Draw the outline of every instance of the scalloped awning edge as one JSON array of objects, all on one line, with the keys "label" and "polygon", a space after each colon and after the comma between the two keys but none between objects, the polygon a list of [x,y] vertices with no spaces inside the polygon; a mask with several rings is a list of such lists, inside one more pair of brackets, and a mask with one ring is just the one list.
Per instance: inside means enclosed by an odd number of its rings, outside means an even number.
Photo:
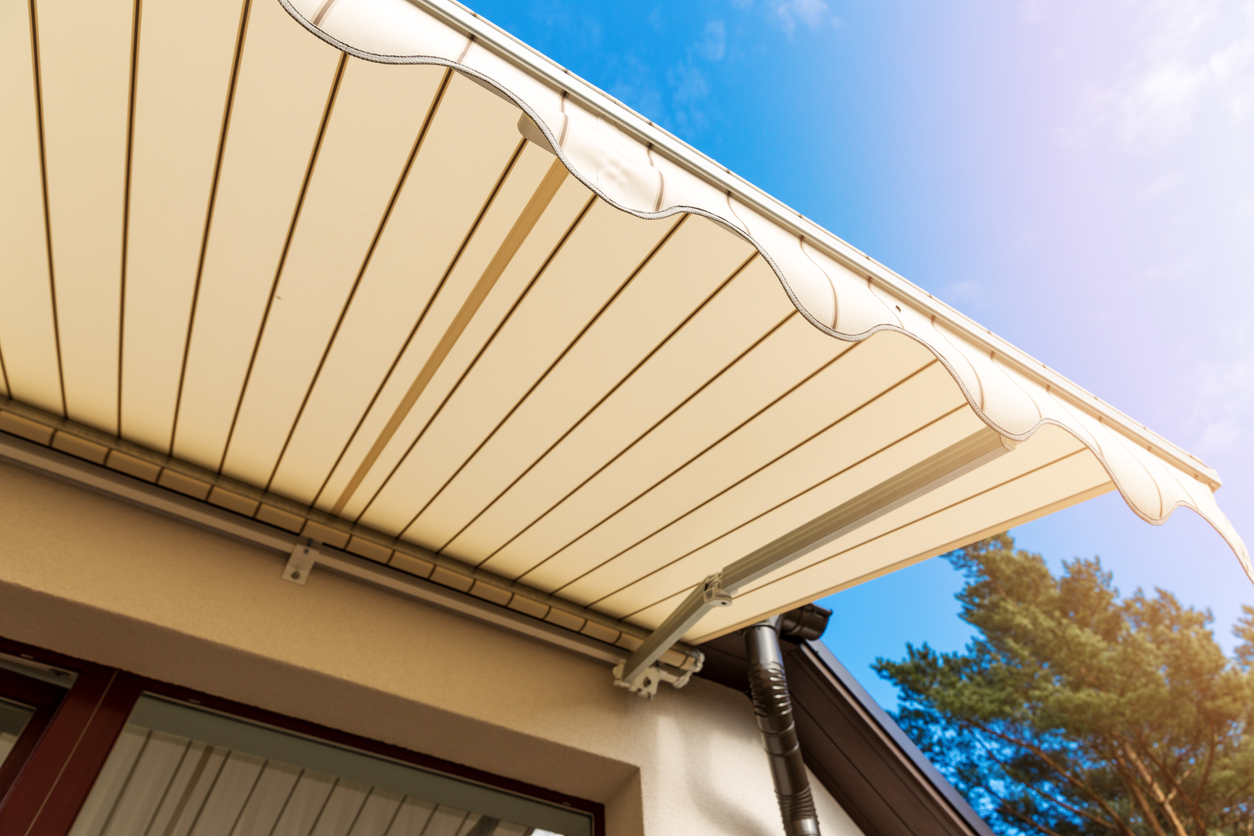
[{"label": "scalloped awning edge", "polygon": [[[1180,506],[1196,511],[1227,542],[1253,583],[1254,569],[1248,549],[1214,499],[1220,478],[1212,468],[732,173],[622,104],[462,7],[434,0],[277,0],[298,23],[331,46],[363,60],[392,64],[429,64],[451,68],[515,104],[537,128],[523,134],[552,151],[575,178],[612,206],[641,218],[665,218],[681,212],[707,217],[746,239],[763,255],[795,307],[812,325],[835,339],[856,343],[886,330],[917,340],[943,364],[980,420],[1007,438],[1024,441],[1049,423],[1068,431],[1096,457],[1134,514],[1159,526]],[[407,15],[408,26],[382,26],[379,19]]]}]

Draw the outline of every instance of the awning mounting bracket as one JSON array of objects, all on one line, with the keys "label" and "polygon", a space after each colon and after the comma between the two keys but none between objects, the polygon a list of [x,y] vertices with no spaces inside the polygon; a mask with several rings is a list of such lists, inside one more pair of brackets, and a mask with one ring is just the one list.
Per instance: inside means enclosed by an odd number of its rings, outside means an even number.
[{"label": "awning mounting bracket", "polygon": [[659,665],[649,665],[630,682],[624,680],[622,676],[627,660],[618,663],[613,669],[616,686],[626,688],[639,696],[651,699],[656,695],[659,683],[667,682],[677,689],[681,689],[687,685],[694,674],[700,672],[704,663],[704,654],[698,650],[692,650],[689,654],[693,660],[690,667],[678,674],[672,672]]},{"label": "awning mounting bracket", "polygon": [[284,580],[301,586],[305,585],[313,568],[317,561],[318,550],[312,540],[302,538],[293,548],[282,574]]}]

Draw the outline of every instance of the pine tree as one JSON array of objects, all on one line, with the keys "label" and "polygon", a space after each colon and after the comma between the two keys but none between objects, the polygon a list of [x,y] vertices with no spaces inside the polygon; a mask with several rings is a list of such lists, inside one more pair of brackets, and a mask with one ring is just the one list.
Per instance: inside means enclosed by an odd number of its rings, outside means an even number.
[{"label": "pine tree", "polygon": [[1052,575],[1041,556],[1014,549],[1013,539],[1003,534],[945,555],[968,578],[959,598],[963,619],[978,631],[964,653],[938,653],[928,646],[909,646],[903,661],[877,660],[876,671],[901,689],[897,721],[998,832],[1008,834],[1163,836],[1254,836],[1254,609],[1248,606],[1234,631],[1241,643],[1229,661],[1210,632],[1211,614],[1183,606],[1166,590],[1121,598],[1098,559],[1067,562],[1060,578]]}]

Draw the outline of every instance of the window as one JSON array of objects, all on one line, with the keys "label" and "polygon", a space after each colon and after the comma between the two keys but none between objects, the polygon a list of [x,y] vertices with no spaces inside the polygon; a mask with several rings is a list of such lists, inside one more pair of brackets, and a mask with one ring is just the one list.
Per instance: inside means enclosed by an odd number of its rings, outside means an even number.
[{"label": "window", "polygon": [[0,698],[0,765],[3,765],[35,711],[34,707],[23,705],[19,703]]},{"label": "window", "polygon": [[324,836],[593,836],[593,817],[587,812],[544,802],[509,791],[261,723],[146,693],[138,700],[76,820],[71,836],[114,836],[118,834],[272,834]]},{"label": "window", "polygon": [[34,747],[42,735],[67,689],[76,678],[73,673],[48,666],[43,666],[18,657],[0,653],[0,800],[5,797]]},{"label": "window", "polygon": [[605,836],[602,805],[388,745],[0,638],[0,832],[49,836],[487,836]]}]

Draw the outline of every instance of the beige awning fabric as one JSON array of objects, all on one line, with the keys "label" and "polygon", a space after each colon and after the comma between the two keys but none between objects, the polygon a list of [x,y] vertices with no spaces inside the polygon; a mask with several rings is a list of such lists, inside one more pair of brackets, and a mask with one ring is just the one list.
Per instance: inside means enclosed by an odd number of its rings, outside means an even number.
[{"label": "beige awning fabric", "polygon": [[0,383],[15,415],[28,408],[87,429],[97,445],[142,448],[214,495],[253,497],[216,503],[251,516],[276,506],[364,542],[412,544],[475,576],[530,590],[650,630],[705,576],[951,449],[1001,453],[750,585],[688,632],[693,642],[1116,488],[1140,517],[1158,524],[1183,504],[1216,527],[1254,578],[1247,551],[1213,500],[1219,477],[1200,462],[456,5],[395,0],[271,0],[203,5],[107,0],[87,6],[11,5],[0,35],[0,232],[5,270],[0,290]]}]

